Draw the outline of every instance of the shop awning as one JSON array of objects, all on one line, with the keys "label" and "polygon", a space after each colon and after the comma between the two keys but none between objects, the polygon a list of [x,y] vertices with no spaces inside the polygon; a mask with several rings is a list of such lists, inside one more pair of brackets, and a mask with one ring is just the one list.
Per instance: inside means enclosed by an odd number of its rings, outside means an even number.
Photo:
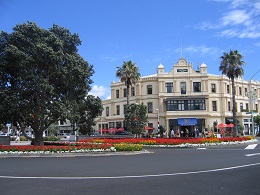
[{"label": "shop awning", "polygon": [[178,121],[178,126],[193,126],[197,125],[197,121],[196,118],[179,118],[177,119]]}]

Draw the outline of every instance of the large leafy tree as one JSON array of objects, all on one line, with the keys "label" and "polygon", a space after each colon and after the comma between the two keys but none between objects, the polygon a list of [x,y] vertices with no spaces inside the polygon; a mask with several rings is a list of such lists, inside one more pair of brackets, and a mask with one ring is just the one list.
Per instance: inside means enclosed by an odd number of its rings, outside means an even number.
[{"label": "large leafy tree", "polygon": [[82,134],[87,135],[85,134],[91,135],[89,134],[93,133],[93,127],[95,124],[94,120],[92,120],[102,113],[102,101],[98,96],[97,98],[91,95],[88,95],[84,101],[82,101],[82,105],[80,106],[79,107],[78,113],[79,117],[77,121],[78,121],[79,132]]},{"label": "large leafy tree", "polygon": [[232,107],[233,119],[234,127],[233,132],[233,136],[237,136],[237,123],[236,108],[235,89],[235,78],[237,78],[243,75],[244,73],[244,71],[242,67],[245,63],[246,62],[242,61],[243,56],[236,50],[230,50],[230,52],[228,53],[224,52],[223,54],[224,55],[220,57],[221,59],[219,70],[231,80],[232,88],[232,101],[233,109]]},{"label": "large leafy tree", "polygon": [[128,112],[125,114],[125,118],[128,123],[127,125],[127,129],[128,131],[134,133],[132,134],[140,135],[145,128],[146,124],[148,120],[147,113],[147,106],[146,106],[142,104],[141,105],[137,104],[131,104],[127,106],[127,108]]},{"label": "large leafy tree", "polygon": [[129,100],[130,92],[129,94],[130,88],[131,86],[137,82],[140,78],[140,75],[139,68],[136,66],[137,65],[130,60],[123,63],[122,67],[117,67],[116,76],[117,77],[119,78],[121,82],[125,83],[126,89],[127,105],[131,104],[130,103],[130,98]]},{"label": "large leafy tree", "polygon": [[[29,22],[15,26],[10,34],[2,31],[0,35],[0,121],[4,123],[10,121],[14,124],[20,127],[23,133],[26,127],[31,126],[34,131],[35,138],[32,142],[36,145],[43,145],[43,131],[51,125],[59,120],[69,119],[73,123],[80,119],[80,115],[79,111],[83,112],[81,106],[86,102],[91,101],[91,99],[86,99],[86,95],[91,89],[90,84],[94,82],[90,78],[94,73],[93,66],[83,59],[78,53],[77,47],[82,44],[78,34],[71,34],[70,31],[62,27],[55,25],[48,30],[41,28],[32,22]],[[91,117],[96,117],[92,112]],[[83,109],[88,109],[88,107],[83,107]],[[96,112],[97,117],[100,112]],[[97,103],[96,106],[101,106]]]},{"label": "large leafy tree", "polygon": [[[260,124],[260,115],[259,114],[256,116],[254,116],[254,122],[259,128]],[[258,135],[260,135],[260,132],[258,132]]]}]

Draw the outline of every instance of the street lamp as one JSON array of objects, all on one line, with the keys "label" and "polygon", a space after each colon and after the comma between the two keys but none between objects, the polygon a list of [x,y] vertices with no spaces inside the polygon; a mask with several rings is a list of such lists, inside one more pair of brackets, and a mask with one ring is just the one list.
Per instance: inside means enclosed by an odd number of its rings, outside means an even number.
[{"label": "street lamp", "polygon": [[102,120],[102,113],[100,116],[100,119],[101,131],[100,135],[102,135],[102,125],[103,127]]},{"label": "street lamp", "polygon": [[218,121],[216,119],[216,123],[217,133],[218,135]]},{"label": "street lamp", "polygon": [[253,102],[256,100],[257,96],[255,91],[254,90],[250,90],[247,94],[248,98],[249,98],[250,106],[251,119],[252,125],[252,135],[254,135],[254,125],[253,110]]},{"label": "street lamp", "polygon": [[158,127],[158,133],[159,131],[159,109],[157,107],[156,111],[158,111],[157,117]]},{"label": "street lamp", "polygon": [[253,102],[256,100],[257,96],[256,92],[253,90],[251,90],[251,82],[253,78],[260,70],[260,68],[250,79],[249,87],[249,91],[246,95],[248,96],[250,104],[251,119],[252,125],[252,135],[255,135],[254,125],[253,110]]}]

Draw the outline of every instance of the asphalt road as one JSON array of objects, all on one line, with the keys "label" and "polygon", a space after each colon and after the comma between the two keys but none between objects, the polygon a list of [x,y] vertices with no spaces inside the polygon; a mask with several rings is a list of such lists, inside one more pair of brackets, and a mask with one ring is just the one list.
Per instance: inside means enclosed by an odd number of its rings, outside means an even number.
[{"label": "asphalt road", "polygon": [[151,153],[135,154],[128,153],[117,155],[116,154],[56,157],[4,157],[0,158],[0,195],[11,194],[27,195],[48,194],[99,194],[164,194],[168,194],[185,195],[189,194],[200,195],[226,195],[234,194],[239,195],[255,195],[260,194],[260,144],[250,149],[246,149],[247,145],[224,146],[203,148],[194,148],[190,149],[186,148],[159,148],[147,149]]}]

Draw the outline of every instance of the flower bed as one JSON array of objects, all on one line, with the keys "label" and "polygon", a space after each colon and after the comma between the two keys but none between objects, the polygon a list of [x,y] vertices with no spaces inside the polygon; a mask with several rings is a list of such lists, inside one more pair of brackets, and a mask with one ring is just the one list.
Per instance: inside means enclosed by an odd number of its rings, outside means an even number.
[{"label": "flower bed", "polygon": [[126,138],[116,139],[102,138],[94,139],[96,138],[85,140],[80,140],[80,142],[87,143],[104,143],[117,144],[121,143],[136,144],[141,144],[147,146],[177,146],[185,144],[192,145],[202,145],[207,144],[207,145],[211,144],[215,145],[220,143],[229,144],[236,143],[255,142],[256,140],[251,136],[246,136],[248,137],[244,137],[216,138],[185,138],[187,139],[181,138],[175,138],[171,139],[165,138],[142,138],[138,139],[134,138]]},{"label": "flower bed", "polygon": [[45,146],[14,146],[0,145],[0,154],[42,154],[65,153],[75,153],[98,152],[105,152],[128,151],[139,151],[143,149],[143,146],[152,147],[201,147],[213,145],[223,145],[245,143],[252,143],[258,141],[251,136],[246,137],[214,138],[189,138],[185,139],[177,138],[172,139],[162,138],[150,138],[152,139],[142,138],[138,139],[134,138],[108,139],[110,138],[96,138],[84,140],[80,140],[79,142],[45,142]]},{"label": "flower bed", "polygon": [[35,146],[31,145],[27,146],[12,146],[0,145],[0,154],[23,154],[21,153],[28,154],[33,154],[38,153],[43,154],[64,153],[71,153],[92,152],[114,152],[116,151],[112,144],[102,143],[104,144],[86,143],[69,144],[69,142],[62,142],[64,143],[60,143],[60,145],[55,145]]}]

